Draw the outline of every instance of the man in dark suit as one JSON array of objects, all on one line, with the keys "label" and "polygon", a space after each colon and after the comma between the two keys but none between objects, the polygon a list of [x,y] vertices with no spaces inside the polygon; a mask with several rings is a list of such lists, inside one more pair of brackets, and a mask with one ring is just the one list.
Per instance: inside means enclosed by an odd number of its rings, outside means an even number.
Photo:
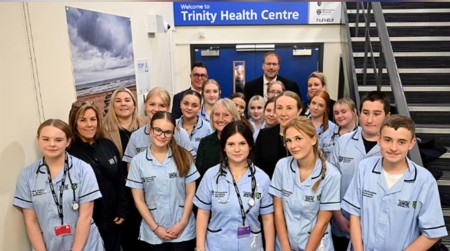
[{"label": "man in dark suit", "polygon": [[180,103],[182,99],[185,92],[189,90],[194,90],[200,93],[201,93],[202,89],[202,85],[204,81],[208,78],[207,72],[207,68],[205,64],[201,62],[197,62],[192,65],[191,70],[190,78],[191,80],[191,87],[178,93],[174,95],[173,99],[172,110],[172,116],[176,119],[181,117],[182,113],[180,107]]},{"label": "man in dark suit", "polygon": [[296,82],[283,77],[278,74],[280,67],[281,60],[279,55],[275,51],[270,51],[265,54],[263,59],[262,68],[264,72],[263,76],[247,82],[244,88],[244,93],[247,101],[251,99],[251,96],[260,95],[267,98],[267,85],[272,81],[277,80],[281,81],[284,85],[286,89],[292,91],[296,93],[301,97],[299,88]]}]

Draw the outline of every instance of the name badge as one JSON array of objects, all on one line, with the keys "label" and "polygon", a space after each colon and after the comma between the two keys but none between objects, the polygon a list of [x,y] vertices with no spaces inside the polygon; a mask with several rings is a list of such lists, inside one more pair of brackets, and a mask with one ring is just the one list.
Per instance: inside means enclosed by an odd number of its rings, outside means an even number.
[{"label": "name badge", "polygon": [[55,235],[58,236],[68,235],[72,234],[71,228],[70,224],[65,225],[57,226],[53,229],[55,230]]},{"label": "name badge", "polygon": [[238,232],[237,230],[238,236],[238,237],[245,236],[251,235],[250,234],[250,226],[240,226],[242,227],[238,227]]}]

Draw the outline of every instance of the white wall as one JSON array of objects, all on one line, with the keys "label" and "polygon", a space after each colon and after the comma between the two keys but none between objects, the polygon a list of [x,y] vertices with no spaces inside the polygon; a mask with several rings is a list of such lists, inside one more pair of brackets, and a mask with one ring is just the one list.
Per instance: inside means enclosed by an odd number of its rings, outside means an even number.
[{"label": "white wall", "polygon": [[[150,87],[163,86],[169,90],[179,91],[189,86],[190,58],[189,44],[194,43],[297,43],[324,42],[324,71],[328,77],[331,96],[336,97],[340,48],[339,41],[339,25],[277,26],[202,27],[181,27],[172,32],[156,34],[153,38],[148,36],[145,22],[147,14],[158,14],[163,16],[166,21],[173,23],[172,3],[163,2],[111,2],[25,3],[15,3],[0,3],[0,96],[0,170],[2,174],[0,178],[0,250],[21,251],[30,249],[24,226],[22,214],[12,204],[17,176],[23,167],[39,158],[35,137],[38,125],[46,119],[53,118],[67,119],[70,106],[76,97],[72,70],[71,57],[67,27],[65,6],[80,8],[127,17],[131,18],[133,44],[135,60],[149,59],[150,67]],[[198,31],[204,31],[207,38],[199,39]],[[142,106],[142,95],[139,95],[139,101]]]}]

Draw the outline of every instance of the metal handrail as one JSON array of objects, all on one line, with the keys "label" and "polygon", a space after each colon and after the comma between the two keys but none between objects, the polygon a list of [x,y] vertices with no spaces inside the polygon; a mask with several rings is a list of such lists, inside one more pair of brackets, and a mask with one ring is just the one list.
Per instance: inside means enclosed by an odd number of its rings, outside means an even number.
[{"label": "metal handrail", "polygon": [[[383,68],[385,67],[387,71],[397,110],[397,113],[410,117],[410,115],[403,88],[388,32],[382,9],[380,2],[367,2],[367,7],[365,7],[363,2],[357,2],[357,14],[355,28],[355,35],[358,36],[360,8],[361,6],[365,25],[365,48],[364,57],[363,80],[362,85],[366,85],[367,77],[367,63],[370,50],[370,57],[377,85],[377,90],[380,91],[382,83]],[[374,55],[372,43],[370,36],[371,9],[372,9],[380,43],[379,49],[378,66]],[[409,153],[410,158],[415,162],[422,165],[422,161],[417,143]],[[350,30],[348,26],[347,10],[346,5],[343,9],[345,10],[344,19],[349,36],[350,36]],[[348,71],[355,75],[354,77],[348,77],[356,80],[356,69],[352,71]],[[349,82],[350,89],[355,88],[357,84]],[[355,68],[354,59],[351,66]],[[354,98],[359,97],[357,90],[356,94]]]}]

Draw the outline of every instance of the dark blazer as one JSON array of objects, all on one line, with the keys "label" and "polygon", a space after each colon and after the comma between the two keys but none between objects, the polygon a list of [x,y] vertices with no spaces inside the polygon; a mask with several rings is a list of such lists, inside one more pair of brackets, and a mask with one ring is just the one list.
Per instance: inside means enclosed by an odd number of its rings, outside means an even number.
[{"label": "dark blazer", "polygon": [[201,139],[198,147],[196,159],[196,166],[198,171],[202,177],[209,168],[214,166],[220,163],[221,159],[221,151],[220,142],[218,138],[217,132],[213,132],[213,133]]},{"label": "dark blazer", "polygon": [[181,102],[185,92],[192,89],[193,88],[189,88],[187,89],[182,91],[174,95],[173,99],[172,110],[172,116],[176,119],[180,118],[182,114],[180,106],[180,102]]},{"label": "dark blazer", "polygon": [[270,176],[268,177],[272,177],[276,164],[281,158],[288,156],[288,152],[284,145],[283,140],[279,133],[280,131],[280,125],[278,125],[268,128],[261,129],[258,135],[255,145],[254,155],[255,159],[255,165],[260,168]]},{"label": "dark blazer", "polygon": [[[247,100],[247,103],[254,95],[259,95],[263,96],[265,87],[263,82],[264,80],[263,76],[259,77],[246,83],[244,87],[244,93]],[[281,81],[284,85],[286,89],[292,91],[296,93],[301,97],[299,88],[296,82],[292,80],[290,80],[279,75],[278,74],[277,79],[277,80]]]}]

